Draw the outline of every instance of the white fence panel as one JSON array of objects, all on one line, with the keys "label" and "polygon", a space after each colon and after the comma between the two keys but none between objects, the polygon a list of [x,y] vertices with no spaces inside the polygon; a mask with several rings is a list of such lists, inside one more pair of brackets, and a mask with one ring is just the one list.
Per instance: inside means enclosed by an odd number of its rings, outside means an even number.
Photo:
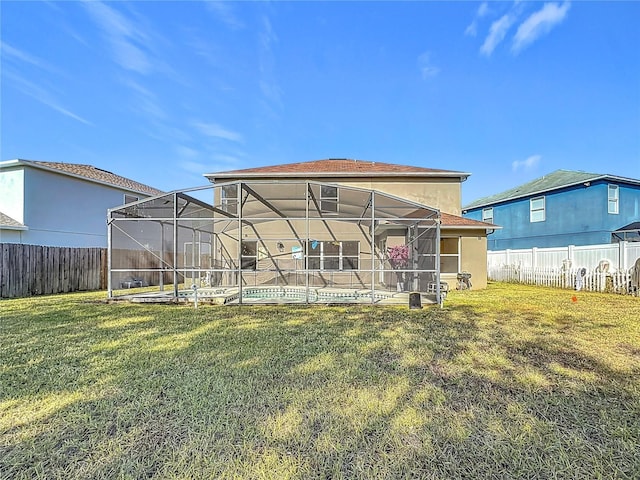
[{"label": "white fence panel", "polygon": [[573,248],[573,259],[572,264],[577,267],[595,268],[601,260],[609,260],[611,265],[616,268],[626,268],[619,263],[619,248],[618,244],[603,245],[577,246]]},{"label": "white fence panel", "polygon": [[634,268],[610,272],[588,271],[583,268],[574,269],[538,268],[508,265],[500,267],[489,267],[488,272],[489,280],[496,281],[553,287],[559,288],[625,294],[640,295],[640,273],[635,273]]},{"label": "white fence panel", "polygon": [[535,254],[533,266],[545,268],[556,268],[562,265],[565,259],[569,258],[568,248],[550,248],[542,250],[543,249],[535,249],[534,256]]},{"label": "white fence panel", "polygon": [[624,254],[626,258],[624,260],[625,265],[630,269],[640,257],[640,242],[632,242],[626,244],[626,249],[624,250]]},{"label": "white fence panel", "polygon": [[576,268],[583,267],[589,270],[595,269],[602,260],[608,260],[612,269],[619,270],[627,270],[633,267],[635,262],[640,256],[640,242],[622,242],[614,244],[607,244],[583,246],[574,246],[546,248],[518,249],[511,250],[487,251],[487,268],[495,268],[509,265],[522,267],[559,268],[563,266]]}]

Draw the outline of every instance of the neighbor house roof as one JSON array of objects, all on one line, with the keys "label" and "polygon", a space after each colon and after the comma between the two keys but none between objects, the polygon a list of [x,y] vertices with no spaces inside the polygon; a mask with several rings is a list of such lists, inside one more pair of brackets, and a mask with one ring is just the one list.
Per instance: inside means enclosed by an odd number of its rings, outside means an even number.
[{"label": "neighbor house roof", "polygon": [[537,195],[543,193],[589,182],[593,182],[599,180],[605,180],[640,185],[640,180],[607,174],[588,173],[588,172],[564,170],[557,170],[551,173],[524,184],[503,192],[479,199],[463,207],[463,210],[476,208],[529,196]]},{"label": "neighbor house roof", "polygon": [[450,177],[460,178],[463,182],[471,174],[462,172],[377,162],[349,159],[325,159],[312,161],[251,168],[204,174],[212,182],[218,179],[268,177],[358,177],[389,176]]},{"label": "neighbor house roof", "polygon": [[15,230],[26,230],[27,228],[25,225],[0,211],[0,228],[10,229]]},{"label": "neighbor house roof", "polygon": [[69,163],[36,161],[32,160],[17,159],[3,162],[0,162],[0,167],[20,166],[19,165],[29,166],[95,182],[98,183],[116,187],[133,192],[148,195],[159,195],[165,192],[149,186],[90,165]]}]

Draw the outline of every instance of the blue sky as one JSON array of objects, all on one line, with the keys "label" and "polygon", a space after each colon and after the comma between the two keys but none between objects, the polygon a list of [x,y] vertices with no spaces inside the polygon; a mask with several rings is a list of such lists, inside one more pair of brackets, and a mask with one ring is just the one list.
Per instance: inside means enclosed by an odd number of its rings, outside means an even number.
[{"label": "blue sky", "polygon": [[17,158],[90,164],[165,190],[204,185],[202,173],[326,158],[350,158],[470,172],[471,176],[463,185],[463,203],[505,190],[560,168],[640,178],[640,2],[110,2],[1,2],[1,160]]}]

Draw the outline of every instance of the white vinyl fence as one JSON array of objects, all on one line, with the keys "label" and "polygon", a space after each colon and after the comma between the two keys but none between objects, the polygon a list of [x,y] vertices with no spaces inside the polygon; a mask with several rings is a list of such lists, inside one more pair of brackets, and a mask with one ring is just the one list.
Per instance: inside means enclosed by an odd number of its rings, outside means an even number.
[{"label": "white vinyl fence", "polygon": [[640,242],[622,242],[615,244],[611,244],[549,248],[541,248],[495,251],[488,251],[488,276],[489,280],[583,290],[638,295],[640,282]]},{"label": "white vinyl fence", "polygon": [[488,269],[506,266],[515,266],[547,269],[564,267],[565,269],[576,268],[585,268],[589,271],[596,269],[603,261],[609,262],[610,270],[630,270],[640,256],[640,242],[619,242],[621,243],[581,246],[575,246],[547,248],[518,249],[487,252]]},{"label": "white vinyl fence", "polygon": [[489,280],[562,288],[623,294],[640,295],[640,272],[633,268],[627,270],[601,271],[597,268],[591,271],[584,268],[562,269],[564,268],[526,267],[504,265],[499,267],[488,267],[488,274]]}]

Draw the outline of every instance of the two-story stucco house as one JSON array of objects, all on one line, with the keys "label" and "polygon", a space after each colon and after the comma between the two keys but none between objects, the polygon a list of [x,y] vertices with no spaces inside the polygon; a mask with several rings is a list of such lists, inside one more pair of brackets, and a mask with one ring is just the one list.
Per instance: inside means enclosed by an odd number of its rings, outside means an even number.
[{"label": "two-story stucco house", "polygon": [[612,175],[563,170],[558,170],[549,174],[507,191],[474,201],[463,208],[463,215],[469,219],[494,223],[503,227],[488,238],[488,250],[519,249],[603,244],[628,239],[638,238],[631,227],[640,220],[640,180]]},{"label": "two-story stucco house", "polygon": [[105,216],[108,209],[119,205],[162,193],[162,191],[89,165],[16,159],[0,162],[0,243],[16,243],[51,246],[78,247],[107,247],[107,232]]},{"label": "two-story stucco house", "polygon": [[[266,182],[274,184],[282,183],[282,190],[286,192],[286,182],[309,180],[326,184],[321,195],[325,194],[325,199],[339,205],[338,188],[330,185],[351,187],[374,192],[379,192],[438,210],[441,216],[439,253],[441,279],[455,289],[457,274],[464,271],[471,273],[473,288],[484,288],[486,284],[486,265],[487,237],[497,227],[491,223],[468,219],[461,216],[461,185],[471,174],[462,172],[350,159],[325,159],[312,161],[204,174],[214,184],[223,186],[219,191],[220,198],[214,200],[215,205],[223,205],[237,194],[237,188],[233,182]],[[406,232],[396,231],[381,237],[379,247],[381,251],[405,241]],[[231,181],[228,193],[224,185]]]}]

